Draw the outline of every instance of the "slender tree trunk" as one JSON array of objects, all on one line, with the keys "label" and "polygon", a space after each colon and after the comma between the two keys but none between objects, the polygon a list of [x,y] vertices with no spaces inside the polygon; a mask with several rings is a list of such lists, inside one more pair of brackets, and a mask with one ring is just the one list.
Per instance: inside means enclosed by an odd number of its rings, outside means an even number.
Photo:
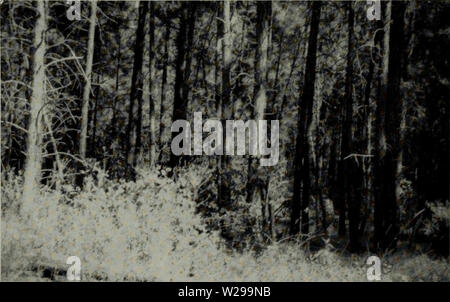
[{"label": "slender tree trunk", "polygon": [[[353,81],[354,35],[354,12],[352,6],[352,2],[347,2],[348,34],[347,57],[346,77],[345,88],[345,98],[342,135],[341,154],[338,166],[338,174],[337,178],[340,183],[338,196],[339,200],[339,235],[343,237],[346,233],[346,210],[348,210],[350,245],[351,248],[357,248],[358,234],[358,229],[359,207],[360,199],[355,196],[357,188],[354,183],[357,181],[355,173],[355,158],[349,156],[353,153],[353,135],[352,131],[353,111]],[[354,196],[357,198],[352,198]]]},{"label": "slender tree trunk", "polygon": [[[221,55],[222,51],[220,51],[224,36],[223,7],[223,2],[218,1],[216,4],[216,41],[215,64],[215,95],[216,113],[218,119],[222,119],[222,83],[220,80],[221,75],[222,67]],[[222,162],[223,160],[220,154],[217,158],[217,169],[216,174],[217,196],[218,204],[220,205],[223,199],[222,188]]]},{"label": "slender tree trunk", "polygon": [[268,103],[267,99],[268,89],[268,70],[269,60],[268,55],[271,32],[271,22],[272,12],[271,2],[268,1],[256,2],[257,8],[257,25],[256,27],[258,44],[257,46],[255,62],[255,100],[254,98],[255,106],[255,120],[264,120],[265,116],[265,111]]},{"label": "slender tree trunk", "polygon": [[[225,129],[225,121],[231,117],[232,113],[231,88],[231,81],[230,77],[231,67],[231,43],[232,45],[231,36],[231,28],[230,1],[223,1],[223,20],[219,20],[218,22],[223,22],[222,27],[223,32],[222,47],[222,78],[220,107],[221,107],[220,113],[221,113],[220,117],[222,125],[222,129]],[[219,170],[220,177],[218,201],[220,206],[226,206],[230,201],[230,190],[231,176],[228,170],[229,162],[230,159],[225,155],[226,137],[223,141],[224,153],[219,159]]]},{"label": "slender tree trunk", "polygon": [[149,16],[150,20],[149,33],[149,125],[150,123],[149,132],[149,159],[150,167],[154,167],[156,156],[155,133],[155,124],[154,109],[155,103],[153,97],[153,87],[154,77],[155,71],[153,70],[153,66],[155,55],[154,47],[155,33],[155,27],[154,4],[152,1],[148,1],[149,9]]},{"label": "slender tree trunk", "polygon": [[402,2],[392,2],[390,1],[386,3],[386,9],[384,41],[384,53],[382,65],[382,72],[380,92],[381,94],[377,108],[377,134],[375,162],[375,244],[377,248],[382,249],[395,248],[396,244],[396,237],[398,234],[398,208],[395,191],[396,185],[396,178],[397,160],[399,149],[399,124],[400,120],[399,95],[399,89],[401,74],[401,61],[397,56],[403,50],[403,32],[405,4]]},{"label": "slender tree trunk", "polygon": [[[265,112],[268,105],[268,92],[269,88],[268,77],[269,60],[268,55],[270,44],[271,30],[272,4],[267,0],[262,2],[257,2],[257,22],[256,27],[257,47],[255,57],[255,87],[254,100],[255,108],[253,116],[257,121],[265,119]],[[247,188],[247,202],[258,203],[261,205],[262,223],[263,232],[271,237],[272,231],[270,228],[271,224],[271,218],[269,214],[271,211],[271,206],[268,202],[268,198],[266,198],[268,181],[260,178],[259,174],[263,174],[263,172],[254,167],[253,160],[249,157]],[[262,141],[257,144],[267,144]]]},{"label": "slender tree trunk", "polygon": [[187,104],[189,97],[189,92],[192,86],[190,78],[191,74],[192,64],[191,64],[193,56],[194,39],[195,25],[197,4],[195,2],[191,2],[188,9],[187,13],[187,23],[188,27],[187,34],[187,42],[185,46],[185,63],[183,77],[184,79],[182,87],[182,96],[186,103],[185,107],[187,110]]},{"label": "slender tree trunk", "polygon": [[47,130],[49,134],[55,157],[55,161],[54,164],[56,169],[54,169],[57,174],[55,183],[55,187],[58,192],[61,184],[64,180],[64,170],[63,166],[57,146],[57,142],[53,133],[53,130],[51,120],[47,111],[46,109],[43,113],[44,122]]},{"label": "slender tree trunk", "polygon": [[82,159],[86,158],[87,131],[88,125],[89,99],[90,94],[91,90],[92,66],[94,53],[94,46],[95,32],[96,22],[97,0],[93,0],[91,3],[91,11],[89,33],[87,53],[86,66],[85,75],[86,73],[86,82],[84,87],[83,96],[82,106],[81,127],[81,134],[79,152]]},{"label": "slender tree trunk", "polygon": [[92,128],[91,147],[91,156],[95,159],[97,155],[96,150],[96,140],[97,120],[98,102],[100,90],[100,75],[98,75],[97,78],[97,87],[95,97],[95,101],[94,108],[92,114]]},{"label": "slender tree trunk", "polygon": [[[180,27],[176,42],[177,46],[176,75],[174,89],[174,93],[173,120],[185,120],[187,116],[187,106],[188,102],[189,82],[188,84],[191,68],[191,59],[192,57],[188,50],[192,46],[195,21],[195,8],[196,4],[192,2],[182,2],[182,10],[180,18]],[[173,168],[178,165],[180,158],[171,152],[169,166]],[[177,134],[176,132],[172,132],[172,141]]]},{"label": "slender tree trunk", "polygon": [[[247,27],[245,20],[242,20],[242,25],[240,31],[241,38],[239,44],[240,42],[239,56],[235,59],[238,63],[238,68],[236,81],[234,87],[231,94],[236,96],[237,100],[242,99],[234,103],[233,113],[235,117],[243,107],[241,107],[246,95],[246,88],[244,82],[245,77],[243,76],[246,72],[248,66],[245,62],[245,58],[248,53],[246,45]],[[242,3],[241,3],[243,9],[248,10],[248,2],[246,6]],[[236,10],[240,8],[236,3]]]},{"label": "slender tree trunk", "polygon": [[221,69],[222,64],[221,57],[221,51],[219,51],[221,48],[221,44],[224,37],[223,9],[223,2],[216,2],[217,8],[216,7],[217,12],[216,23],[216,41],[215,64],[215,101],[217,114],[217,118],[221,119],[222,113],[221,99],[222,97],[222,84],[220,80],[220,75],[222,68]]},{"label": "slender tree trunk", "polygon": [[300,47],[302,43],[302,39],[300,38],[299,38],[294,55],[290,69],[290,70],[286,85],[284,86],[283,95],[282,99],[277,111],[277,119],[280,119],[284,111],[284,107],[287,101],[287,92],[290,85],[299,55],[300,49]]},{"label": "slender tree trunk", "polygon": [[383,42],[383,58],[381,64],[381,75],[379,83],[379,101],[376,110],[375,145],[374,172],[375,204],[374,220],[375,226],[375,233],[374,240],[376,249],[383,249],[384,227],[384,207],[382,198],[384,194],[376,191],[380,190],[384,190],[384,185],[382,177],[383,173],[382,168],[382,158],[386,151],[384,121],[385,117],[384,113],[386,100],[388,77],[388,72],[390,49],[390,45],[389,41],[391,24],[391,8],[392,4],[390,1],[386,3],[385,10],[385,22]]},{"label": "slender tree trunk", "polygon": [[45,92],[46,79],[45,68],[45,58],[46,46],[45,35],[47,28],[45,1],[36,1],[36,8],[39,15],[35,25],[34,32],[33,46],[35,50],[33,58],[33,75],[32,92],[30,104],[30,115],[28,129],[26,162],[24,176],[24,186],[22,198],[22,206],[21,211],[24,218],[32,213],[35,200],[39,194],[40,181],[41,175],[42,151],[42,137],[43,121],[41,111],[45,105],[45,101],[46,97]]},{"label": "slender tree trunk", "polygon": [[[406,132],[410,123],[409,118],[410,102],[407,101],[404,93],[400,97],[400,117],[401,119],[399,133],[399,152],[397,164],[396,179],[396,199],[399,206],[399,224],[404,225],[413,219],[414,214],[417,210],[417,204],[409,204],[406,208],[406,205],[400,203],[402,187],[401,186],[403,179],[406,179],[410,165],[412,166],[407,160],[409,159],[407,155],[408,153],[405,149],[407,136]],[[404,32],[403,63],[401,68],[402,80],[406,85],[412,80],[408,69],[408,65],[411,60],[412,49],[414,49],[416,37],[416,22],[418,0],[408,1],[408,7],[404,9],[409,11],[411,16],[409,21],[404,24]]]},{"label": "slender tree trunk", "polygon": [[162,164],[163,152],[163,138],[165,126],[164,121],[164,115],[166,111],[165,106],[166,95],[167,77],[169,65],[169,49],[168,49],[170,37],[170,25],[166,23],[165,33],[164,46],[163,65],[163,69],[161,87],[160,111],[159,122],[160,122],[159,129],[159,136],[158,143],[159,147],[158,162]]},{"label": "slender tree trunk", "polygon": [[232,58],[231,49],[232,45],[231,34],[231,14],[230,1],[224,1],[223,13],[224,33],[222,44],[222,58],[223,62],[222,75],[222,104],[221,102],[222,110],[222,120],[226,119],[231,117],[232,113],[231,86],[231,62]]},{"label": "slender tree trunk", "polygon": [[116,107],[119,97],[119,84],[120,74],[121,52],[121,41],[120,28],[117,35],[116,34],[118,46],[116,57],[116,71],[115,94],[113,104],[113,115],[111,124],[112,130],[111,135],[113,140],[117,139],[117,111]]},{"label": "slender tree trunk", "polygon": [[282,31],[279,43],[278,50],[278,54],[276,66],[276,70],[273,83],[272,82],[272,86],[275,90],[271,98],[272,105],[271,106],[271,110],[275,110],[276,108],[276,101],[278,96],[281,89],[280,88],[281,82],[279,85],[278,81],[280,74],[280,69],[283,52],[282,50],[285,32],[283,31]]},{"label": "slender tree trunk", "polygon": [[298,122],[298,129],[296,141],[296,152],[294,162],[294,191],[292,205],[290,233],[293,235],[299,233],[301,227],[303,233],[308,233],[309,229],[309,217],[306,209],[309,203],[310,193],[309,147],[307,132],[311,122],[312,110],[314,99],[315,75],[316,71],[317,41],[319,26],[322,1],[315,1],[311,3],[312,13],[306,61],[305,75],[303,89],[300,99],[301,103],[300,112]]},{"label": "slender tree trunk", "polygon": [[[364,96],[365,116],[367,119],[367,125],[365,130],[366,134],[366,140],[362,142],[366,144],[365,149],[363,145],[361,149],[367,154],[373,156],[374,149],[373,148],[373,135],[374,129],[373,124],[375,119],[374,114],[374,101],[372,97],[372,91],[375,69],[374,55],[375,53],[374,48],[371,47],[369,51],[371,56],[370,58],[368,74],[366,79],[366,83],[364,91]],[[365,187],[364,202],[360,212],[363,214],[361,224],[362,238],[366,238],[366,245],[371,238],[374,226],[374,213],[373,190],[373,160],[371,156],[366,163]],[[379,35],[376,35],[377,31],[374,31],[374,44],[379,46],[380,42]],[[382,28],[382,22],[378,20],[376,28]]]},{"label": "slender tree trunk", "polygon": [[[7,151],[3,151],[6,153],[2,153],[2,164],[7,167],[10,167],[10,162],[13,149],[12,150],[13,144],[13,130],[12,126],[7,127],[6,130],[4,126],[3,131],[3,133],[6,138],[6,142],[5,144]],[[5,119],[8,123],[12,123],[14,120],[14,115],[13,106],[12,108],[13,103],[11,101],[7,101],[4,108],[2,105],[2,111],[3,113],[7,112],[5,118]]]},{"label": "slender tree trunk", "polygon": [[[129,165],[135,166],[140,151],[141,143],[142,104],[142,99],[143,77],[142,73],[143,61],[143,50],[145,21],[148,7],[146,3],[140,1],[139,6],[139,12],[138,23],[136,31],[136,39],[134,47],[134,60],[130,94],[130,104],[128,114],[128,123],[126,133],[127,142],[126,147],[126,156]],[[134,103],[137,102],[138,116],[135,124],[134,120]],[[134,128],[136,131],[134,136],[133,134]]]}]

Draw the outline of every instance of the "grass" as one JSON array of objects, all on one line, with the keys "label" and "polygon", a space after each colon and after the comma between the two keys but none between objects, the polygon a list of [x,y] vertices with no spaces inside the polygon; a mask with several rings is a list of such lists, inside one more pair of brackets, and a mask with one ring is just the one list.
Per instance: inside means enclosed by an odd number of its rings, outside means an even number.
[{"label": "grass", "polygon": [[[65,281],[66,258],[73,255],[81,258],[81,272],[83,281],[366,281],[367,266],[365,262],[368,255],[341,256],[335,251],[326,248],[313,254],[307,253],[293,243],[273,243],[257,256],[250,250],[238,253],[226,249],[218,233],[207,230],[200,216],[195,213],[195,193],[205,172],[201,168],[184,171],[177,182],[148,171],[141,172],[136,182],[111,182],[101,176],[95,181],[89,177],[82,191],[78,191],[70,186],[64,186],[65,193],[43,188],[31,218],[25,220],[20,215],[21,177],[9,175],[8,180],[2,182],[2,218],[1,225],[2,243],[2,281],[49,281],[49,270],[61,273],[55,275],[54,280]],[[381,261],[392,265],[383,267],[382,281],[449,281],[448,260],[432,259],[423,254],[412,255],[405,252],[387,256]]]}]

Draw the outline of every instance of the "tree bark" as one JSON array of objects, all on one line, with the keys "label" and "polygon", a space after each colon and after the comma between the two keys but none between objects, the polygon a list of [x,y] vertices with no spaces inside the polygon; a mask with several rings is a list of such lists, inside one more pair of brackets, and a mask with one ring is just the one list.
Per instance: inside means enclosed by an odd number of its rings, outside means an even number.
[{"label": "tree bark", "polygon": [[347,57],[346,77],[345,86],[344,111],[342,133],[342,139],[340,160],[338,166],[338,186],[339,192],[338,196],[339,200],[339,236],[345,236],[346,232],[346,211],[348,211],[349,226],[350,244],[351,249],[357,248],[358,235],[358,229],[359,207],[360,199],[355,196],[357,188],[356,183],[357,181],[355,173],[356,166],[354,157],[348,157],[353,153],[353,135],[352,131],[353,111],[353,82],[354,34],[354,12],[352,6],[352,2],[347,2],[348,34]]},{"label": "tree bark", "polygon": [[154,77],[155,71],[153,70],[153,66],[155,54],[154,48],[155,32],[155,25],[154,4],[152,1],[148,1],[150,22],[149,31],[149,125],[150,123],[149,132],[149,159],[150,167],[154,167],[156,156],[155,133],[155,128],[154,105],[155,103],[153,97],[153,87]]},{"label": "tree bark", "polygon": [[[176,42],[177,52],[176,67],[176,73],[174,91],[173,120],[185,120],[187,116],[187,110],[189,87],[189,79],[191,68],[191,59],[192,57],[188,50],[188,47],[192,47],[195,22],[195,14],[196,4],[192,2],[182,2],[181,7],[182,5],[180,20],[180,26]],[[169,166],[173,168],[179,164],[180,156],[174,155],[171,151]],[[176,132],[172,132],[172,141],[177,134]]]},{"label": "tree bark", "polygon": [[162,164],[163,152],[163,138],[165,126],[164,121],[164,115],[166,111],[165,107],[166,93],[167,77],[169,65],[169,49],[168,49],[170,37],[170,28],[169,24],[166,24],[165,33],[164,46],[163,65],[163,69],[161,87],[160,111],[159,122],[160,122],[159,129],[159,136],[158,143],[159,147],[158,162]]},{"label": "tree bark", "polygon": [[396,185],[396,180],[397,158],[399,154],[399,132],[400,112],[399,87],[400,83],[402,62],[397,56],[403,50],[403,33],[405,4],[402,2],[394,2],[390,1],[386,3],[386,10],[384,40],[384,52],[382,66],[382,72],[379,103],[378,103],[376,115],[377,120],[375,149],[376,147],[374,172],[375,180],[375,245],[378,249],[396,248],[396,238],[398,234],[398,208],[395,191]]},{"label": "tree bark", "polygon": [[[231,36],[231,28],[230,1],[223,1],[223,15],[222,13],[223,20],[218,20],[218,22],[223,22],[221,30],[223,31],[222,48],[222,83],[221,87],[220,112],[220,117],[222,125],[222,129],[225,129],[225,121],[231,117],[232,113],[231,88],[231,80],[230,76],[231,68],[231,43],[232,45]],[[228,171],[229,159],[225,154],[226,138],[223,141],[224,154],[219,159],[219,171],[220,177],[218,198],[219,206],[226,206],[230,201],[231,195],[230,190],[231,176]]]},{"label": "tree bark", "polygon": [[369,67],[364,90],[364,96],[365,116],[367,119],[367,123],[365,129],[365,139],[361,145],[361,151],[371,156],[366,162],[366,170],[364,180],[364,201],[361,208],[362,217],[361,218],[361,231],[362,238],[365,238],[366,242],[361,243],[368,245],[374,229],[374,214],[373,185],[373,152],[374,154],[373,141],[374,123],[375,117],[374,115],[375,101],[372,95],[372,87],[376,84],[374,83],[375,69],[375,45],[380,47],[380,39],[381,35],[377,34],[379,29],[383,27],[382,21],[377,21],[374,27],[373,34],[373,40],[374,46],[369,49],[370,56]]},{"label": "tree bark", "polygon": [[22,198],[22,204],[21,213],[24,218],[31,214],[34,206],[34,202],[39,194],[40,181],[41,175],[42,151],[42,137],[43,121],[41,111],[45,105],[45,101],[46,97],[45,92],[46,79],[45,68],[45,56],[46,48],[45,33],[47,29],[45,1],[36,1],[36,8],[39,15],[35,25],[34,32],[33,46],[35,50],[33,58],[33,76],[32,91],[30,103],[30,115],[28,127],[27,148],[26,162],[24,174],[24,186]]},{"label": "tree bark", "polygon": [[[141,134],[142,112],[142,99],[143,77],[142,73],[143,61],[143,53],[144,31],[145,22],[148,6],[143,2],[139,2],[139,12],[138,23],[136,31],[136,39],[134,47],[134,59],[130,95],[130,102],[128,114],[128,123],[126,133],[127,144],[126,145],[126,157],[129,165],[135,166],[141,145]],[[137,102],[138,116],[135,124],[134,120],[134,102]],[[133,132],[135,128],[136,134],[134,137]]]},{"label": "tree bark", "polygon": [[294,162],[294,192],[292,202],[292,207],[290,229],[292,235],[298,234],[301,227],[302,233],[308,233],[309,229],[309,216],[306,210],[309,204],[310,193],[309,152],[310,147],[308,142],[307,133],[309,127],[311,123],[312,111],[314,95],[317,49],[317,39],[318,35],[321,9],[322,4],[321,1],[314,1],[311,5],[312,13],[306,61],[305,75],[303,87],[303,91],[300,98],[300,112],[298,122],[296,144],[296,152]]},{"label": "tree bark", "polygon": [[91,147],[91,156],[94,158],[98,157],[97,156],[96,147],[97,125],[98,107],[98,103],[100,92],[100,75],[98,75],[97,78],[97,85],[98,85],[96,90],[94,108],[93,107],[92,117],[93,121],[92,122],[92,128]]},{"label": "tree bark", "polygon": [[[257,46],[255,56],[255,76],[254,99],[255,109],[251,116],[258,121],[265,119],[265,112],[268,105],[268,92],[269,88],[268,77],[269,59],[268,55],[270,43],[271,31],[272,5],[270,1],[256,2],[257,10],[257,21],[256,28]],[[262,225],[263,233],[270,237],[272,236],[271,223],[272,219],[271,214],[271,205],[266,197],[268,187],[268,183],[267,179],[262,179],[261,175],[263,174],[262,168],[258,168],[254,167],[253,159],[249,155],[247,189],[247,201],[253,203],[261,203]],[[258,142],[258,144],[266,144],[266,142]]]},{"label": "tree bark", "polygon": [[118,46],[116,56],[116,73],[115,78],[116,76],[115,87],[115,94],[113,102],[113,114],[111,124],[111,131],[112,141],[116,140],[117,138],[117,110],[116,108],[119,97],[119,82],[120,74],[121,52],[121,42],[120,27],[116,36]]},{"label": "tree bark", "polygon": [[91,11],[89,33],[87,53],[86,66],[85,74],[86,76],[86,82],[84,87],[83,96],[82,106],[81,127],[81,132],[79,152],[82,159],[86,158],[87,131],[88,125],[89,98],[91,90],[92,67],[94,52],[94,46],[95,32],[96,22],[97,0],[93,0],[91,3]]}]

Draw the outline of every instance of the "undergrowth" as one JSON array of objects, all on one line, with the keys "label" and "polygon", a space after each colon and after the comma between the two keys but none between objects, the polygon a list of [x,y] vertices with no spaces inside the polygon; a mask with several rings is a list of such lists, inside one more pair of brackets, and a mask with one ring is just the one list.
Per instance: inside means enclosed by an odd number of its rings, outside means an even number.
[{"label": "undergrowth", "polygon": [[[176,181],[168,177],[152,171],[140,171],[136,182],[112,181],[100,174],[95,177],[86,177],[83,191],[65,184],[59,192],[43,186],[31,218],[24,220],[20,215],[21,177],[9,172],[2,182],[2,219],[1,223],[2,245],[2,281],[44,281],[41,271],[47,268],[67,269],[66,259],[73,254],[81,259],[82,280],[87,281],[308,281],[367,281],[365,261],[368,255],[344,256],[329,247],[312,254],[307,253],[292,242],[274,242],[257,255],[250,248],[240,252],[229,250],[217,232],[206,227],[200,215],[196,214],[196,193],[206,169],[198,167],[181,171]],[[384,257],[381,261],[392,265],[383,267],[382,281],[448,281],[448,260],[432,260],[426,255],[397,254]]]}]

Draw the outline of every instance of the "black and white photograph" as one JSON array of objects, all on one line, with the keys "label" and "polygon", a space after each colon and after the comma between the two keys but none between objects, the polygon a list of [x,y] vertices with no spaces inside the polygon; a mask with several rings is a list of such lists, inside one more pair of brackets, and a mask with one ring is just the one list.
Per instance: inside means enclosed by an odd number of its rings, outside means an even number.
[{"label": "black and white photograph", "polygon": [[[449,191],[450,1],[389,0],[319,1],[277,1],[19,0],[0,0],[1,61],[1,282],[179,282],[172,296],[211,299],[215,296],[267,297],[274,293],[270,282],[450,282],[449,232],[450,218]],[[252,282],[253,286],[214,289],[189,287],[192,282]]]}]

